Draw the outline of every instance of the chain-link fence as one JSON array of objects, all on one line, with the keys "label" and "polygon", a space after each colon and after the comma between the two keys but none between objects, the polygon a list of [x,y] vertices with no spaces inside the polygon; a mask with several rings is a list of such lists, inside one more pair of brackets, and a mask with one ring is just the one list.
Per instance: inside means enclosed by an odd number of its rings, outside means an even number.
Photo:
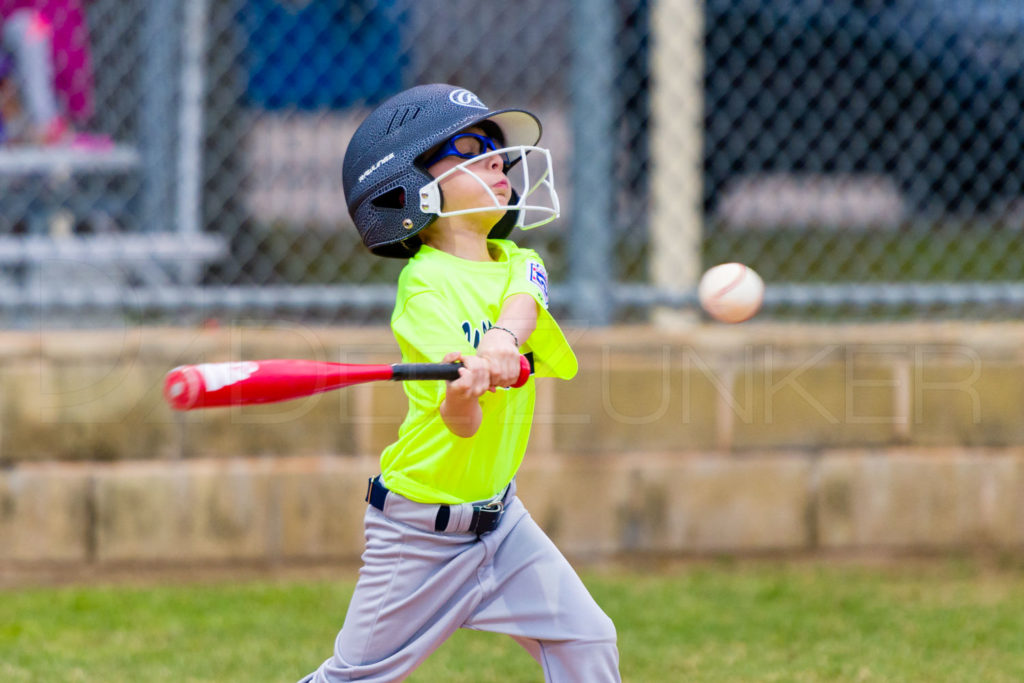
[{"label": "chain-link fence", "polygon": [[[545,254],[554,283],[553,305],[574,320],[592,323],[647,320],[655,307],[690,307],[699,270],[725,260],[753,265],[770,284],[766,316],[895,315],[1013,314],[1024,305],[1023,105],[1024,6],[996,0],[551,0],[484,3],[467,0],[0,0],[4,32],[0,90],[5,139],[0,155],[0,307],[18,321],[194,320],[209,316],[283,314],[330,323],[380,322],[388,315],[400,262],[369,255],[350,223],[341,192],[341,160],[353,128],[377,102],[414,83],[449,82],[471,89],[491,106],[523,106],[539,114],[555,165],[564,216],[556,223],[515,237]],[[39,114],[39,84],[48,87],[67,125],[53,130]],[[39,54],[50,54],[50,77],[34,74]],[[43,18],[18,33],[26,8]],[[30,49],[40,35],[50,40],[50,50]]]},{"label": "chain-link fence", "polygon": [[706,75],[705,258],[756,261],[768,281],[861,284],[856,288],[818,288],[816,299],[875,305],[904,303],[903,312],[977,311],[980,307],[1019,307],[1024,247],[1024,172],[1022,107],[1024,100],[1024,4],[998,1],[896,0],[785,1],[747,2],[712,0],[707,3]]}]

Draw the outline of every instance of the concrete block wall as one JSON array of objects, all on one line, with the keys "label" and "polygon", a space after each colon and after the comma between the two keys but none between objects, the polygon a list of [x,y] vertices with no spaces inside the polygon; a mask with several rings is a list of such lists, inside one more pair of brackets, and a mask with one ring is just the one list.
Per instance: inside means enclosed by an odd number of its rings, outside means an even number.
[{"label": "concrete block wall", "polygon": [[[634,453],[536,457],[525,465],[518,479],[521,496],[535,518],[569,556],[592,561],[641,553],[684,555],[890,551],[948,551],[987,547],[1012,551],[1024,548],[1024,453],[906,451],[886,455],[864,450],[818,453],[788,452],[738,457],[662,454],[643,457]],[[377,461],[368,457],[322,456],[212,459],[57,465],[26,464],[0,474],[0,563],[14,566],[87,564],[92,566],[328,562],[357,561],[362,549],[365,480]]]},{"label": "concrete block wall", "polygon": [[[1007,447],[1024,445],[1024,325],[966,323],[937,325],[814,327],[755,325],[699,326],[672,334],[644,328],[568,330],[582,367],[573,381],[538,379],[538,406],[532,442],[535,450],[568,453],[675,451],[757,452],[767,450],[884,447]],[[293,357],[348,362],[394,362],[398,351],[386,329],[321,329],[281,324],[259,328],[197,329],[127,328],[123,331],[0,333],[0,463],[58,460],[113,461],[249,455],[374,454],[393,439],[406,407],[401,386],[388,383],[365,385],[280,404],[176,414],[164,407],[160,394],[163,375],[176,364],[252,358]]]},{"label": "concrete block wall", "polygon": [[[582,367],[574,381],[538,380],[538,410],[530,448],[519,478],[521,493],[534,515],[569,555],[596,558],[639,552],[678,554],[958,549],[976,546],[1024,549],[1024,357],[1024,326],[969,324],[843,327],[745,326],[699,326],[672,334],[648,329],[568,330]],[[173,414],[160,401],[161,377],[174,364],[252,358],[297,357],[350,362],[392,362],[396,349],[386,330],[313,328],[281,323],[257,328],[195,329],[127,328],[123,331],[7,333],[0,335],[0,564],[85,563],[95,565],[357,560],[361,547],[362,492],[380,449],[392,440],[406,408],[400,385],[380,382],[273,406]]]}]

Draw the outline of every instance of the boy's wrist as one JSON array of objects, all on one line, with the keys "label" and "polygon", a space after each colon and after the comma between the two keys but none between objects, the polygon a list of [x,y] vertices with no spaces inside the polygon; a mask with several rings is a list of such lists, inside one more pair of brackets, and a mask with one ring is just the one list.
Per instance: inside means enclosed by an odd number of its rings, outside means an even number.
[{"label": "boy's wrist", "polygon": [[511,330],[505,327],[496,325],[492,325],[487,331],[497,330],[510,336],[514,343],[517,349],[521,346],[517,335]]}]

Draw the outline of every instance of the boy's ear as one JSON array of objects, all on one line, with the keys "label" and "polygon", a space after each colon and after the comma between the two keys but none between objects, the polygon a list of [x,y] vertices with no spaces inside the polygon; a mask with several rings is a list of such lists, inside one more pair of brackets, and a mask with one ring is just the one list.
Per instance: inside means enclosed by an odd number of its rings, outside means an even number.
[{"label": "boy's ear", "polygon": [[[509,237],[518,220],[519,210],[509,209],[503,216],[493,227],[488,235],[488,239],[505,239]],[[508,204],[516,204],[519,200],[519,196],[513,188]]]}]

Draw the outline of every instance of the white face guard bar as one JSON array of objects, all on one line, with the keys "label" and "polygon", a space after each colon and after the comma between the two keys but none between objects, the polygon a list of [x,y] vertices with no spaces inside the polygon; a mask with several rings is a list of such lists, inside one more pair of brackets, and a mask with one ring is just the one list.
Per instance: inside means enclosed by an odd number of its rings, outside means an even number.
[{"label": "white face guard bar", "polygon": [[[519,211],[516,226],[524,230],[538,227],[558,218],[560,211],[559,200],[554,186],[553,169],[549,149],[531,146],[516,146],[503,148],[468,159],[439,176],[419,190],[420,208],[423,212],[443,217],[492,211],[496,208]],[[443,212],[439,183],[455,173],[466,173],[484,188],[492,201],[488,205],[455,211]],[[490,186],[468,167],[488,157],[507,154],[508,158],[520,160],[506,173],[511,185],[518,196],[518,201],[513,204],[503,205]],[[536,193],[547,202],[526,201]],[[533,214],[531,222],[527,222],[527,214]],[[528,157],[526,152],[535,152],[534,156]],[[536,168],[542,163],[544,168]]]}]

